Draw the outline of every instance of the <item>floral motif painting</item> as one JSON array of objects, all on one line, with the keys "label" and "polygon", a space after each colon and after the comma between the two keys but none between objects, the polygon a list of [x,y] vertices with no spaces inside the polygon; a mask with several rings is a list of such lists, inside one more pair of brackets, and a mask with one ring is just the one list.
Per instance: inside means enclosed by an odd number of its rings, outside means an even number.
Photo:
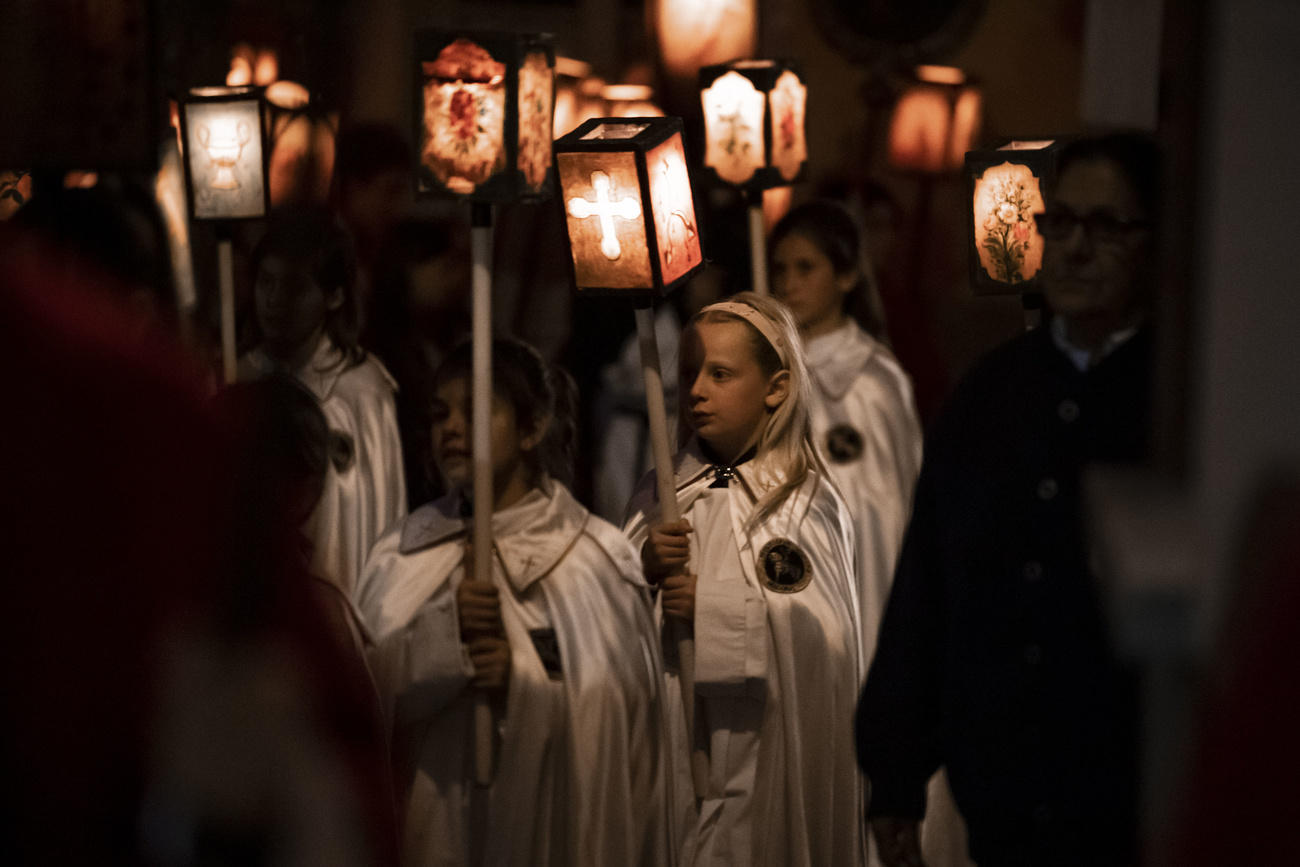
[{"label": "floral motif painting", "polygon": [[980,264],[989,277],[1006,284],[1015,284],[1031,280],[1042,267],[1042,240],[1035,227],[1032,214],[1043,209],[1039,180],[1027,166],[1005,162],[985,170],[974,184],[974,224]]},{"label": "floral motif painting", "polygon": [[506,165],[504,130],[506,99],[505,64],[495,60],[490,53],[470,40],[461,38],[447,45],[434,61],[421,63],[424,79],[424,111],[421,148],[421,164],[445,187],[455,193],[469,195]]},{"label": "floral motif painting", "polygon": [[807,158],[805,130],[806,88],[794,72],[786,69],[778,78],[770,94],[772,134],[772,161],[785,181],[794,181]]},{"label": "floral motif painting", "polygon": [[766,98],[749,79],[735,71],[728,71],[701,93],[707,129],[705,164],[713,168],[724,181],[737,184],[747,182],[766,162],[763,123]]},{"label": "floral motif painting", "polygon": [[551,150],[553,132],[554,70],[545,52],[533,52],[528,54],[521,68],[519,79],[519,121],[520,133],[518,165],[529,191],[538,192],[545,183],[552,159]]}]

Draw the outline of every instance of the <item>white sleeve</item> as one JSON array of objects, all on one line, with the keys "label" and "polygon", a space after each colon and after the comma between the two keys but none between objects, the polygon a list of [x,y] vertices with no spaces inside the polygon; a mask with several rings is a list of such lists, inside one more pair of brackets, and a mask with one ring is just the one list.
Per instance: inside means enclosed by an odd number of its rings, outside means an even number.
[{"label": "white sleeve", "polygon": [[381,640],[372,655],[372,666],[390,705],[394,725],[406,724],[438,714],[463,691],[473,674],[473,667],[459,634],[459,620],[452,594],[446,593],[425,604],[407,626]]}]

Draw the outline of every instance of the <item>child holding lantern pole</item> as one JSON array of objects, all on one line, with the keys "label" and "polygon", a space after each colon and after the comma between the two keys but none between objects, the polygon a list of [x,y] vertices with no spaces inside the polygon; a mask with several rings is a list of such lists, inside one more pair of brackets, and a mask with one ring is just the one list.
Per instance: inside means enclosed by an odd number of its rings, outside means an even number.
[{"label": "child holding lantern pole", "polygon": [[[435,375],[433,454],[451,494],[418,509],[379,541],[370,555],[360,589],[360,606],[379,644],[372,661],[388,704],[404,824],[404,863],[411,865],[658,865],[671,863],[667,818],[658,643],[636,554],[622,534],[577,503],[563,483],[571,473],[573,383],[523,342],[498,340],[492,346],[493,584],[473,581],[466,493],[471,487],[470,345],[454,350]],[[476,692],[490,695],[498,724],[495,777],[485,789],[473,784],[473,712]]]},{"label": "child holding lantern pole", "polygon": [[[829,482],[810,436],[810,383],[794,321],[781,303],[747,292],[700,310],[683,332],[679,383],[683,419],[694,435],[674,461],[680,522],[651,524],[658,512],[653,474],[644,478],[630,504],[626,531],[640,550],[647,579],[658,585],[661,615],[694,625],[695,732],[687,732],[672,660],[665,697],[674,762],[674,810],[682,864],[857,865],[865,858],[860,777],[843,758],[852,750],[849,724],[859,680],[861,655],[852,524],[846,505]],[[690,752],[701,743],[709,755],[708,783],[702,800],[696,801],[689,776]]]}]

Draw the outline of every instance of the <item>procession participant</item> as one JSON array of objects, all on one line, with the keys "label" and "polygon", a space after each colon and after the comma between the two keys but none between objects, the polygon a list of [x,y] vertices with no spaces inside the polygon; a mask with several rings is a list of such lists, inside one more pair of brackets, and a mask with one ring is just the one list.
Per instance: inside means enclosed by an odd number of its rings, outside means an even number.
[{"label": "procession participant", "polygon": [[[791,211],[775,227],[770,240],[773,292],[791,309],[803,338],[814,389],[812,420],[814,436],[839,491],[844,495],[856,523],[859,611],[866,665],[870,663],[908,516],[922,452],[922,437],[910,379],[886,344],[883,317],[861,253],[860,235],[851,215],[839,205],[825,200],[810,202]],[[957,867],[968,864],[964,827],[940,771],[929,785],[930,809],[922,830],[924,852],[931,867]]]},{"label": "procession participant", "polygon": [[[778,301],[744,292],[695,314],[682,336],[680,382],[683,417],[694,435],[674,460],[677,501],[684,519],[671,524],[656,523],[654,474],[645,477],[631,501],[625,530],[641,551],[647,578],[658,586],[660,616],[693,625],[695,646],[695,731],[687,732],[677,676],[670,668],[665,695],[674,760],[674,807],[683,864],[854,865],[865,857],[859,774],[842,759],[852,740],[847,719],[859,679],[860,649],[852,524],[845,503],[830,483],[810,437],[808,376],[793,318]],[[696,804],[689,774],[689,754],[700,743],[708,752],[707,794]]]},{"label": "procession participant", "polygon": [[327,213],[301,209],[276,216],[253,253],[255,309],[254,349],[241,359],[240,379],[260,378],[277,372],[293,376],[315,395],[329,423],[330,467],[323,494],[305,529],[314,544],[312,570],[333,580],[351,596],[365,556],[380,534],[406,513],[405,483],[394,401],[395,383],[381,363],[358,345],[354,289],[355,267],[348,237]]},{"label": "procession participant", "polygon": [[[659,650],[638,560],[625,536],[578,504],[564,484],[572,474],[573,382],[524,343],[500,340],[493,343],[492,457],[494,566],[492,585],[471,580],[469,534],[471,505],[470,346],[465,344],[451,354],[435,376],[433,452],[450,494],[418,509],[380,540],[370,555],[359,592],[362,611],[379,644],[372,661],[389,705],[403,818],[405,863],[416,865],[657,865],[671,863],[666,804]],[[499,722],[495,778],[484,791],[473,784],[473,704],[486,692]]]}]

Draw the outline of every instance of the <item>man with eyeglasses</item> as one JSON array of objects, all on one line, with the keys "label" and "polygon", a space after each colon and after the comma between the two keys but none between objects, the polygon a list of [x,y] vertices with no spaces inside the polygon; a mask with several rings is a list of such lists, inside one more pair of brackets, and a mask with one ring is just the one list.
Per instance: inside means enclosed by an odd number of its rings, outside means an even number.
[{"label": "man with eyeglasses", "polygon": [[1133,682],[1112,655],[1082,525],[1081,476],[1088,464],[1138,462],[1146,456],[1152,346],[1147,315],[1156,281],[1154,247],[1161,167],[1158,149],[1148,137],[1126,133],[1077,140],[1061,151],[1055,195],[1036,223],[1044,239],[1042,283],[1050,317],[1046,324],[994,350],[965,378],[930,434],[907,533],[857,718],[859,759],[872,785],[868,815],[880,857],[887,866],[923,864],[916,828],[925,811],[925,784],[937,767],[945,765],[956,802],[968,824],[970,856],[983,867],[1002,865],[1123,865],[1136,861],[1136,696]]}]

